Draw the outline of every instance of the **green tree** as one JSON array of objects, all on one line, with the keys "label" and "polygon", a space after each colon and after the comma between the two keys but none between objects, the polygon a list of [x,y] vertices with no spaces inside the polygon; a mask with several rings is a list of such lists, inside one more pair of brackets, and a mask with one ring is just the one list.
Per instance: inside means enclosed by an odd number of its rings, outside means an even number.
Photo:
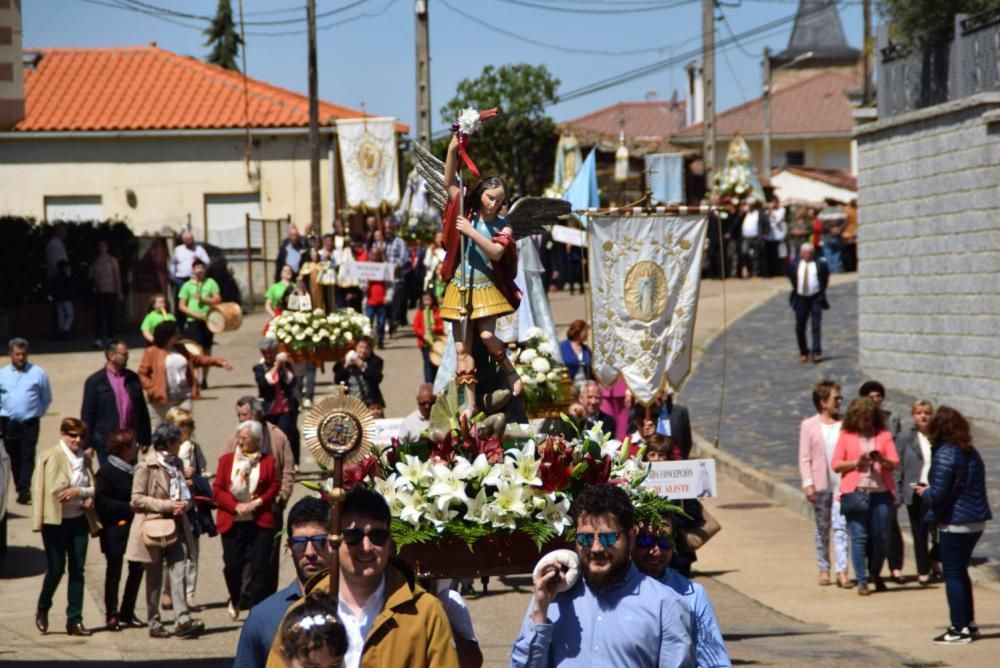
[{"label": "green tree", "polygon": [[[560,81],[552,76],[544,65],[515,64],[496,67],[488,64],[478,78],[462,80],[458,85],[455,97],[440,110],[446,122],[454,122],[462,110],[471,107],[479,110],[500,107],[500,116],[483,123],[482,130],[471,141],[471,155],[483,175],[497,175],[506,177],[511,194],[518,196],[541,194],[551,181],[557,137],[554,120],[545,113],[545,105],[554,101]],[[443,147],[435,147],[439,155],[443,153]]]},{"label": "green tree", "polygon": [[998,0],[879,0],[878,6],[879,12],[890,24],[894,39],[910,45],[923,45],[946,41],[953,36],[953,25],[955,16],[962,13],[972,15],[998,7]]},{"label": "green tree", "polygon": [[215,16],[209,27],[203,31],[208,38],[204,46],[212,46],[212,50],[206,60],[210,63],[229,70],[239,71],[237,61],[243,41],[236,29],[230,0],[219,0]]}]

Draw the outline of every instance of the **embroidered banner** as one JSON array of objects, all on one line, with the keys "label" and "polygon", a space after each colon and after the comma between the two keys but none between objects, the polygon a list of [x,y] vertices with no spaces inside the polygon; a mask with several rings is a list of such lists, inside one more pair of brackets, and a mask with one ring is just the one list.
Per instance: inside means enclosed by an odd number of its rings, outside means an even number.
[{"label": "embroidered banner", "polygon": [[348,207],[363,207],[369,210],[375,210],[382,206],[396,207],[400,200],[395,129],[395,119],[391,118],[340,119],[336,122],[342,171],[345,185],[345,199]]},{"label": "embroidered banner", "polygon": [[652,216],[592,217],[589,234],[590,270],[593,312],[594,370],[604,385],[612,385],[620,374],[638,401],[648,406],[666,380],[674,387],[678,387],[690,370],[692,336],[699,292],[702,254],[707,226],[705,217]]}]

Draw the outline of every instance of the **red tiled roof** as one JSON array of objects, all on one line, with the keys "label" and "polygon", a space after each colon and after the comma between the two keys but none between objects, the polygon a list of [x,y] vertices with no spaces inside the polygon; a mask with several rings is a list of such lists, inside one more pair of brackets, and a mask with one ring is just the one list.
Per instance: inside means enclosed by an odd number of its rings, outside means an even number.
[{"label": "red tiled roof", "polygon": [[[848,135],[853,129],[852,108],[846,92],[861,86],[857,77],[837,69],[830,69],[776,90],[771,95],[771,136]],[[738,131],[745,137],[760,137],[763,133],[763,104],[761,98],[755,98],[718,115],[716,121],[716,136],[720,138],[730,137]],[[674,135],[674,140],[686,143],[695,138],[701,138],[703,131],[703,122],[688,126]]]},{"label": "red tiled roof", "polygon": [[600,146],[606,150],[614,150],[618,143],[622,115],[624,115],[624,128],[627,146],[642,153],[668,147],[670,136],[685,124],[685,101],[674,102],[655,100],[650,101],[620,102],[577,118],[560,123],[558,127],[563,132],[572,132],[584,146]]},{"label": "red tiled roof", "polygon": [[[14,131],[130,131],[244,128],[246,124],[243,75],[231,71],[152,46],[113,48],[62,48],[26,50],[27,55],[36,54],[36,67],[25,67],[25,117],[14,127]],[[250,126],[257,128],[308,127],[308,97],[249,77],[247,81]],[[363,112],[320,100],[319,106],[320,125],[329,124],[336,119],[361,118]],[[407,125],[397,124],[397,132],[408,132]]]}]

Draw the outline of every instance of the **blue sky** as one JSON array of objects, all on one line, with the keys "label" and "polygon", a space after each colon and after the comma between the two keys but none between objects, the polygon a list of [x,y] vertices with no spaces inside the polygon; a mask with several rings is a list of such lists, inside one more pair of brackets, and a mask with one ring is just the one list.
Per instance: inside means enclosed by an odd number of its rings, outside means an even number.
[{"label": "blue sky", "polygon": [[[428,0],[430,19],[432,99],[435,132],[444,126],[437,113],[463,78],[476,77],[485,65],[515,63],[545,64],[560,81],[562,93],[698,48],[701,42],[701,2],[689,0]],[[413,0],[317,0],[318,14],[358,3],[355,7],[318,20],[319,87],[322,99],[357,108],[363,100],[368,112],[396,116],[411,125],[415,117]],[[109,6],[124,4],[124,0],[31,0],[22,4],[25,47],[142,45],[154,41],[162,48],[203,58],[209,51],[199,30]],[[266,36],[251,33],[302,29],[300,24],[247,27],[247,70],[253,77],[303,93],[307,90],[306,35]],[[721,111],[760,94],[760,51],[765,44],[775,51],[786,47],[791,28],[790,21],[777,29],[745,38],[717,55],[718,107]],[[623,100],[641,100],[654,90],[658,98],[668,99],[675,87],[684,98],[685,76],[682,63],[624,84],[550,107],[549,112],[559,122]],[[728,0],[716,11],[727,19],[717,22],[717,40],[795,14],[798,0]],[[243,0],[247,22],[285,20],[304,16],[304,0]],[[840,16],[850,45],[861,46],[862,16],[858,0],[841,0]],[[217,0],[142,0],[178,12],[196,15],[213,15]],[[612,52],[644,50],[630,55],[604,55],[567,52],[522,41],[500,31],[563,48]],[[591,13],[544,10],[539,5],[562,9],[572,8],[623,13]],[[488,24],[489,28],[460,15],[457,10]],[[197,20],[177,18],[193,26]],[[233,0],[234,14],[240,0]],[[356,18],[340,25],[331,23]]]}]

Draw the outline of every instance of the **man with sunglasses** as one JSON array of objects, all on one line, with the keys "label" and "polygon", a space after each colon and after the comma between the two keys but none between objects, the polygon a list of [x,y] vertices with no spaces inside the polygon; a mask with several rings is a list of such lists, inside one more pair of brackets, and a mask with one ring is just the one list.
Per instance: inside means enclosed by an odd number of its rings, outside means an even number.
[{"label": "man with sunglasses", "polygon": [[[373,667],[384,668],[458,668],[458,661],[450,625],[442,604],[404,572],[388,562],[394,551],[390,532],[391,512],[384,498],[372,490],[356,487],[349,492],[341,505],[341,521],[343,541],[339,547],[339,598],[338,615],[347,632],[349,647],[344,659],[345,668]],[[279,637],[271,648],[267,663],[268,668],[284,668]],[[330,574],[309,581],[304,596],[316,590],[330,591]],[[302,604],[298,601],[289,610]]]},{"label": "man with sunglasses", "polygon": [[297,576],[287,587],[271,595],[252,608],[241,632],[233,668],[261,668],[265,666],[270,648],[286,610],[302,597],[307,581],[327,567],[325,556],[329,548],[328,540],[329,504],[318,498],[309,496],[301,499],[290,509],[288,516],[288,536],[286,552],[292,557]]},{"label": "man with sunglasses", "polygon": [[700,668],[730,668],[731,664],[712,605],[702,585],[693,582],[669,566],[673,551],[672,518],[668,515],[663,517],[665,527],[663,533],[655,534],[640,526],[632,552],[632,558],[640,571],[664,584],[677,593],[690,612],[691,620],[691,634],[695,645],[696,665]]},{"label": "man with sunglasses", "polygon": [[561,594],[557,592],[564,583],[564,572],[554,565],[542,570],[534,579],[534,596],[513,649],[510,662],[511,667],[623,667],[633,668],[695,666],[690,615],[678,595],[667,586],[642,574],[632,562],[631,555],[638,531],[634,521],[634,509],[626,492],[617,486],[606,484],[587,487],[573,501],[569,514],[575,523],[576,547],[582,578]]},{"label": "man with sunglasses", "polygon": [[419,387],[416,399],[418,408],[404,418],[399,434],[400,442],[411,442],[417,440],[422,432],[429,427],[430,414],[435,402],[435,397],[432,383],[423,383]]}]

